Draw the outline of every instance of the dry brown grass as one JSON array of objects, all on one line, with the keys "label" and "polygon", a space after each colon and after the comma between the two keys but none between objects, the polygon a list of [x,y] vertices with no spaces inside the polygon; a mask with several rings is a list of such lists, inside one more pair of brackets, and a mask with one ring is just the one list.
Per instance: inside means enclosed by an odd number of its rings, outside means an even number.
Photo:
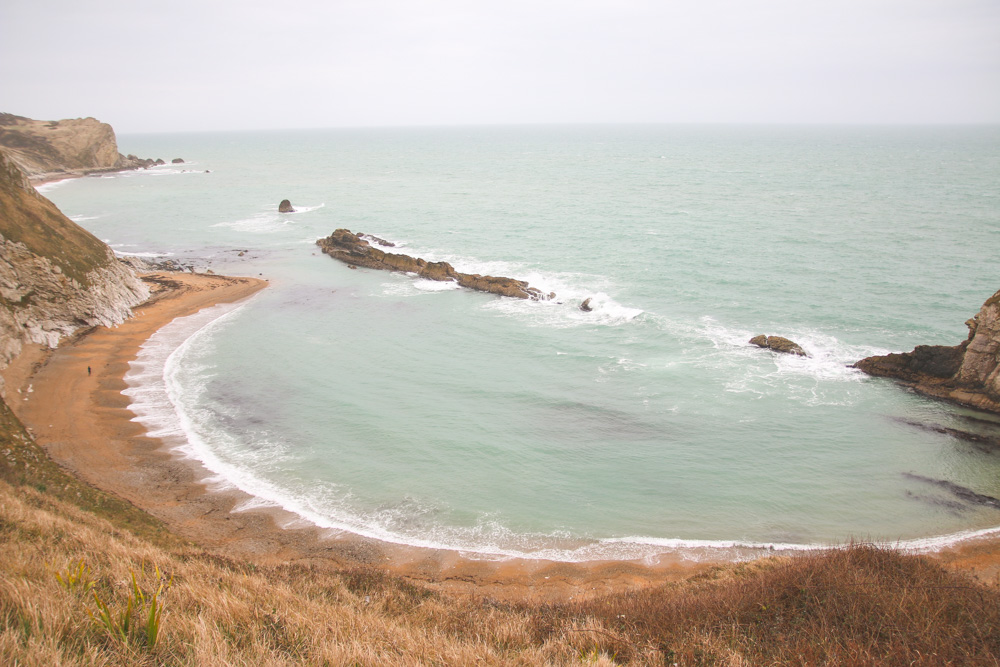
[{"label": "dry brown grass", "polygon": [[[85,487],[49,464],[24,434],[11,426],[0,431],[0,595],[0,663],[18,665],[506,665],[619,664],[664,665],[997,665],[1000,652],[1000,592],[944,569],[931,560],[864,545],[805,557],[722,567],[687,582],[560,605],[519,605],[444,595],[375,569],[335,570],[317,565],[288,564],[274,568],[222,557],[165,536],[155,521],[141,521],[117,500]],[[133,577],[146,594],[173,577],[165,595],[160,639],[152,646],[141,629],[132,628],[123,641],[86,613],[95,610],[94,592],[118,615],[127,605]],[[81,559],[87,567],[79,583],[66,585],[78,575]]]},{"label": "dry brown grass", "polygon": [[1000,593],[946,569],[925,557],[902,555],[890,549],[869,545],[852,545],[843,549],[783,560],[771,560],[718,572],[716,580],[704,577],[680,585],[622,594],[552,609],[556,614],[571,618],[590,617],[605,631],[594,633],[595,645],[624,659],[657,653],[668,662],[683,664],[914,665],[1000,665]]},{"label": "dry brown grass", "polygon": [[[0,653],[11,664],[189,664],[193,665],[332,664],[534,664],[561,663],[574,658],[565,647],[543,645],[532,638],[528,614],[444,598],[381,572],[352,571],[341,573],[294,565],[267,568],[214,556],[192,549],[164,549],[116,528],[108,522],[30,488],[0,484]],[[163,598],[164,613],[161,639],[150,648],[138,632],[125,642],[109,633],[85,611],[96,607],[84,586],[69,591],[55,575],[73,570],[81,559],[86,563],[96,593],[118,614],[125,608],[134,574],[144,591],[157,589],[156,569],[174,580]]]}]

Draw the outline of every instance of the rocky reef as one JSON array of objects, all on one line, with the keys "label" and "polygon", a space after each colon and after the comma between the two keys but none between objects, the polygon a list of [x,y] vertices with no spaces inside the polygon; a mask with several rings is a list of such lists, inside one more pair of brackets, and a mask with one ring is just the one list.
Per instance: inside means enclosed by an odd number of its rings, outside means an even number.
[{"label": "rocky reef", "polygon": [[145,159],[119,153],[114,131],[110,125],[91,118],[50,121],[35,120],[7,113],[0,113],[0,146],[17,165],[32,179],[39,179],[143,168],[165,163],[161,160]]},{"label": "rocky reef", "polygon": [[149,290],[130,268],[118,260],[110,248],[62,214],[55,205],[36,191],[25,173],[0,149],[0,369],[21,351],[23,344],[32,343],[56,346],[61,338],[85,327],[120,323],[131,315],[131,308],[148,298]]},{"label": "rocky reef", "polygon": [[983,410],[1000,413],[1000,290],[984,302],[978,314],[965,322],[969,329],[968,339],[955,346],[918,346],[911,352],[869,357],[858,362],[853,366],[871,375],[893,378],[919,392]]},{"label": "rocky reef", "polygon": [[324,253],[349,265],[384,270],[412,273],[426,279],[441,281],[452,281],[467,288],[515,298],[538,300],[548,300],[555,297],[554,293],[546,294],[522,281],[510,278],[457,272],[448,262],[430,262],[403,254],[388,253],[373,246],[371,242],[384,247],[393,247],[389,244],[379,243],[380,239],[364,234],[355,234],[346,229],[338,229],[328,237],[316,241]]},{"label": "rocky reef", "polygon": [[795,342],[780,336],[768,336],[763,334],[753,337],[748,343],[763,348],[769,349],[776,352],[801,356],[808,356],[804,349]]}]

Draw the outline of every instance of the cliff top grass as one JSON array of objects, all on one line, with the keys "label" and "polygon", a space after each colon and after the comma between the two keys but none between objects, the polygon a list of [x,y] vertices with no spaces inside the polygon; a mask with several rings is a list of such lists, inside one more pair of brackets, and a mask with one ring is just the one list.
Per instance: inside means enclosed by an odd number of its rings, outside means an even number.
[{"label": "cliff top grass", "polygon": [[317,562],[267,566],[213,554],[175,538],[160,523],[125,502],[80,483],[49,460],[5,406],[0,406],[0,653],[9,664],[155,665],[343,664],[370,665],[560,665],[564,664],[711,665],[801,664],[806,665],[995,665],[1000,654],[1000,588],[980,584],[929,559],[862,544],[791,559],[768,559],[747,564],[717,567],[686,582],[552,605],[499,603],[486,598],[452,597],[371,568],[338,569]]}]

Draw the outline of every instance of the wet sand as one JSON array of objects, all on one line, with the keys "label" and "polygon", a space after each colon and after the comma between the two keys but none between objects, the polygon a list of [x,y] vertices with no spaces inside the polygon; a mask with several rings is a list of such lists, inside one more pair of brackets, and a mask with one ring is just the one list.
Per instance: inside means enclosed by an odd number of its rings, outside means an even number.
[{"label": "wet sand", "polygon": [[[173,532],[212,552],[266,563],[303,562],[319,567],[378,566],[429,585],[456,592],[502,599],[556,600],[684,579],[720,564],[709,560],[695,562],[668,555],[655,562],[621,562],[565,563],[518,559],[490,560],[470,558],[451,551],[398,546],[346,533],[318,529],[279,509],[240,510],[251,499],[246,493],[213,485],[201,465],[169,451],[159,439],[147,437],[128,409],[124,377],[141,344],[169,321],[218,303],[233,302],[252,296],[268,283],[253,278],[171,273],[145,276],[154,293],[150,300],[135,309],[135,317],[114,328],[97,327],[66,341],[55,351],[30,346],[4,372],[7,402],[52,458],[84,481],[127,500],[165,522]],[[936,555],[944,563],[970,572],[989,582],[1000,578],[1000,538],[961,545]]]}]

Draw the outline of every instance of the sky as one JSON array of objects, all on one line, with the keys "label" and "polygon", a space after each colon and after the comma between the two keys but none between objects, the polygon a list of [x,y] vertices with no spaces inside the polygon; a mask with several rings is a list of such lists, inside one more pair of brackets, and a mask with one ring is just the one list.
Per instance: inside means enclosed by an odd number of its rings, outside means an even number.
[{"label": "sky", "polygon": [[280,0],[171,0],[163,3],[138,0],[0,0],[0,111],[46,120],[92,116],[112,124],[118,133],[375,126],[558,123],[1000,123],[1000,0]]}]

